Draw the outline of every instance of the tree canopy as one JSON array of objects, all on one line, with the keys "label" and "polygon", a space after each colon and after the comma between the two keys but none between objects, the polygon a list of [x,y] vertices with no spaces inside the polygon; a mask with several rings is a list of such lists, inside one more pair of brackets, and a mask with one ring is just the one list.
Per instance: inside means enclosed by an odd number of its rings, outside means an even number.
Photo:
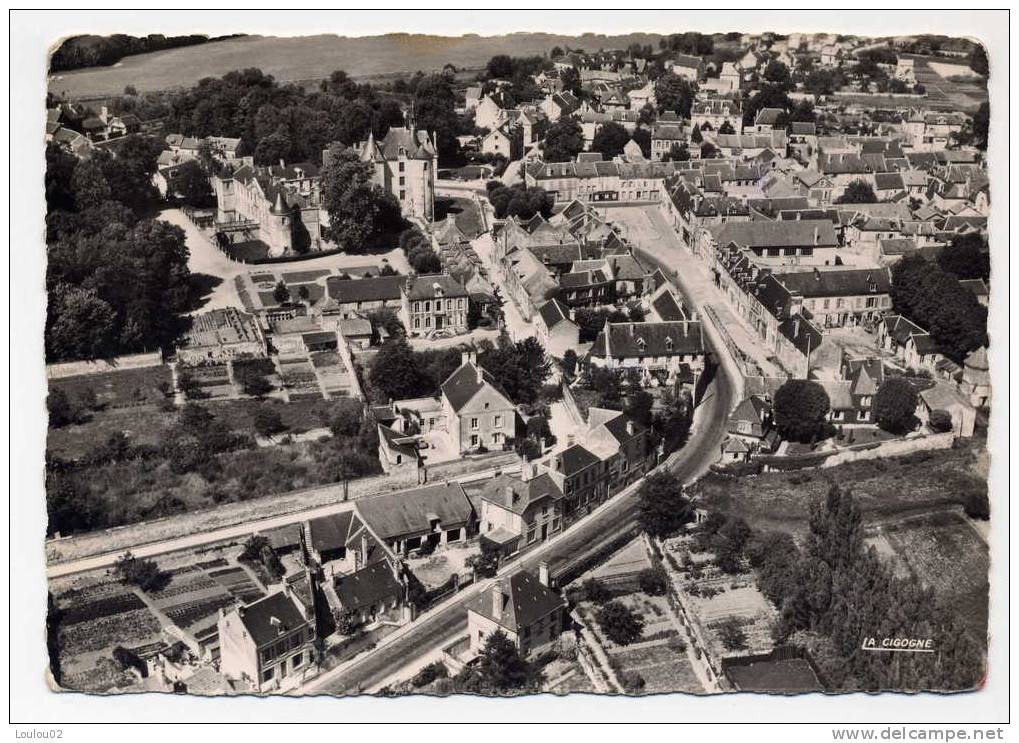
[{"label": "tree canopy", "polygon": [[355,151],[349,148],[337,146],[329,149],[324,158],[320,181],[322,206],[329,215],[329,237],[349,253],[369,252],[373,246],[372,242],[384,233],[397,231],[403,223],[399,204],[392,194],[371,182],[374,172],[371,162],[362,162]]},{"label": "tree canopy", "polygon": [[548,127],[543,146],[543,159],[547,162],[566,162],[574,160],[579,153],[584,150],[584,137],[578,122],[571,117],[563,117]]},{"label": "tree canopy", "polygon": [[784,439],[803,442],[809,442],[822,436],[830,404],[827,393],[820,384],[811,380],[789,379],[775,392],[774,409],[777,430]]},{"label": "tree canopy", "polygon": [[685,79],[669,71],[655,81],[654,93],[659,112],[672,111],[684,118],[689,118],[691,113],[692,105],[696,92],[696,86]]},{"label": "tree canopy", "polygon": [[611,121],[602,125],[594,136],[591,149],[602,154],[605,160],[609,160],[623,153],[624,148],[630,139],[630,135],[622,125]]},{"label": "tree canopy", "polygon": [[685,494],[682,482],[670,472],[655,472],[647,477],[638,494],[637,520],[641,528],[651,536],[660,537],[672,534],[694,519],[694,511],[691,502]]},{"label": "tree canopy", "polygon": [[882,384],[875,395],[873,403],[873,412],[876,423],[884,430],[896,434],[902,434],[907,433],[915,428],[917,421],[915,414],[918,402],[918,395],[915,387],[909,380],[903,377],[889,377]]},{"label": "tree canopy", "polygon": [[877,198],[871,185],[865,181],[861,180],[854,180],[847,185],[843,194],[833,201],[837,204],[872,203],[877,202]]}]

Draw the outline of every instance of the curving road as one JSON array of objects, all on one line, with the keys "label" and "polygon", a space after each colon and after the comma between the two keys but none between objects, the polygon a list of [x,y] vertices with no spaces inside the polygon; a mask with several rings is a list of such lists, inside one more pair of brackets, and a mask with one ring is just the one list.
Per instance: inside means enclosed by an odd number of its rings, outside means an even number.
[{"label": "curving road", "polygon": [[[348,665],[327,673],[305,686],[297,694],[344,694],[370,690],[385,682],[397,669],[413,664],[416,660],[464,634],[467,626],[466,603],[492,583],[488,580],[472,586],[382,641],[377,649]],[[500,573],[514,572],[521,568],[536,571],[540,561],[548,561],[553,577],[565,567],[635,526],[636,488],[631,486],[571,527],[560,536],[504,567]],[[734,403],[732,396],[733,385],[725,374],[718,374],[709,385],[695,414],[695,421],[688,444],[670,457],[665,466],[685,482],[697,479],[718,457],[719,447],[725,434],[726,421]]]}]

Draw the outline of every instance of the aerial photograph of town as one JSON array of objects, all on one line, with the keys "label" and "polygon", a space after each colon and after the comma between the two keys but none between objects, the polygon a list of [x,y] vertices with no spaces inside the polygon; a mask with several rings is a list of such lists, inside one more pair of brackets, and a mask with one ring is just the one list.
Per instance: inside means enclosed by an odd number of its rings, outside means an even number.
[{"label": "aerial photograph of town", "polygon": [[52,693],[305,696],[516,695],[704,695],[979,691],[988,678],[990,522],[988,427],[992,405],[988,311],[992,285],[1008,285],[991,271],[988,52],[975,38],[917,33],[878,37],[741,28],[709,34],[674,25],[612,36],[566,31],[480,36],[71,35],[55,38],[49,52],[45,105],[45,377],[48,426],[44,464],[46,593],[46,682]]}]

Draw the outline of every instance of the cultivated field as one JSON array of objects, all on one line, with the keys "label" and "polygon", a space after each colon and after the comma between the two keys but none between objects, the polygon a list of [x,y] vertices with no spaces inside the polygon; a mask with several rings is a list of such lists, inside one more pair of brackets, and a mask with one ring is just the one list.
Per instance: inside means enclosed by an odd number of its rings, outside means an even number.
[{"label": "cultivated field", "polygon": [[657,45],[659,35],[641,33],[616,36],[593,35],[571,36],[536,33],[519,33],[492,37],[472,35],[449,37],[403,34],[355,38],[332,35],[293,37],[266,37],[252,36],[127,57],[114,66],[62,72],[49,78],[49,91],[74,97],[121,95],[126,85],[133,85],[140,91],[160,90],[193,85],[203,77],[220,76],[232,70],[257,67],[281,81],[308,82],[320,80],[335,70],[344,70],[352,76],[360,78],[440,70],[447,62],[461,68],[481,68],[493,55],[506,54],[519,56],[546,54],[553,46],[566,44],[575,48],[624,48],[633,43]]}]

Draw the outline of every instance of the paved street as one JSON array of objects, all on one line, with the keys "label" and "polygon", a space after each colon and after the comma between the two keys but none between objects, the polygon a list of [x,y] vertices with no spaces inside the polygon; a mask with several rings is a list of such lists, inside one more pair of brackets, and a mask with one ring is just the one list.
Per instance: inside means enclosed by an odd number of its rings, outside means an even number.
[{"label": "paved street", "polygon": [[625,206],[604,209],[608,218],[623,228],[624,236],[654,260],[658,261],[677,282],[681,292],[700,308],[709,306],[739,348],[750,357],[767,375],[784,376],[783,370],[769,358],[770,354],[760,346],[757,336],[732,311],[723,295],[713,282],[709,272],[695,255],[688,249],[672,227],[666,221],[656,206]]}]

